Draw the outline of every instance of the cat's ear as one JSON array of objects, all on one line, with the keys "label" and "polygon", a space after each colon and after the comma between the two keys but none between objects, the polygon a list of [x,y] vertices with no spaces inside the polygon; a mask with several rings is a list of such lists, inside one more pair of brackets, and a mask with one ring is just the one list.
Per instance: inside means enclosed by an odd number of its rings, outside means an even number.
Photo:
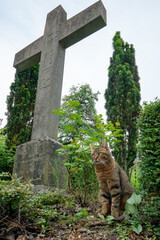
[{"label": "cat's ear", "polygon": [[104,140],[102,144],[102,147],[107,150],[109,149],[108,144],[106,140]]},{"label": "cat's ear", "polygon": [[93,145],[90,145],[91,150],[91,154],[94,152],[95,148]]}]

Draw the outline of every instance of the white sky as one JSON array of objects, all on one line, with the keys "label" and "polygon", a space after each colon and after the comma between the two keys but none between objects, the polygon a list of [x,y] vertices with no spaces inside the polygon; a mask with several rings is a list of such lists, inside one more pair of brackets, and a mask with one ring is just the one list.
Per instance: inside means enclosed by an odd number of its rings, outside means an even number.
[{"label": "white sky", "polygon": [[[160,62],[159,58],[160,52],[160,0],[102,0],[107,12],[107,26],[76,44],[67,49],[66,53],[62,95],[67,94],[69,89],[73,85],[88,83],[92,87],[93,92],[100,91],[101,93],[97,107],[98,113],[102,113],[105,119],[105,111],[104,107],[105,101],[104,96],[104,92],[107,87],[109,60],[113,53],[112,42],[113,37],[116,31],[120,31],[124,41],[134,45],[136,52],[136,62],[139,72],[141,88],[141,95],[142,101],[153,101],[156,97],[160,97]],[[1,81],[0,96],[0,118],[3,118],[3,127],[6,123],[6,98],[10,91],[10,85],[14,81],[15,69],[13,68],[14,54],[38,38],[43,35],[46,18],[46,14],[61,4],[67,13],[68,19],[96,2],[96,0],[9,0],[0,0],[0,77]]]}]

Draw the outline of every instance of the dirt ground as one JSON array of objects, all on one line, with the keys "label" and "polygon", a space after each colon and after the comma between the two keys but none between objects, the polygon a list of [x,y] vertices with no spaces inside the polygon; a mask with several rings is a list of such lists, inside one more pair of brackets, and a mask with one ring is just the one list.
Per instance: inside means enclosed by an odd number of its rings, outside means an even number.
[{"label": "dirt ground", "polygon": [[[74,239],[79,240],[83,239],[90,240],[101,240],[105,239],[112,240],[116,240],[120,239],[125,240],[130,239],[141,240],[141,239],[145,240],[149,240],[155,239],[152,232],[147,231],[143,230],[143,232],[139,235],[130,230],[124,223],[125,219],[124,217],[120,217],[111,223],[110,223],[105,220],[98,218],[92,217],[96,215],[94,206],[88,206],[87,210],[89,214],[88,217],[81,218],[73,221],[73,218],[76,212],[76,209],[72,209],[68,207],[64,206],[63,208],[62,205],[59,209],[62,213],[57,219],[51,219],[49,222],[50,230],[48,229],[41,228],[34,223],[28,223],[26,219],[22,219],[20,222],[16,220],[12,219],[7,216],[0,216],[0,240],[39,240],[44,239],[49,240],[69,240]],[[72,221],[67,221],[63,216],[64,212]]]},{"label": "dirt ground", "polygon": [[99,240],[106,239],[110,240],[125,239],[133,239],[138,240],[142,239],[145,240],[150,239],[154,239],[151,232],[144,232],[139,235],[136,234],[131,231],[128,230],[127,233],[128,236],[125,236],[121,238],[113,226],[111,227],[105,226],[105,222],[99,221],[95,221],[91,223],[86,225],[82,218],[77,224],[69,224],[71,225],[63,224],[54,224],[54,230],[50,231],[46,231],[45,233],[39,228],[37,228],[33,225],[23,226],[15,222],[10,222],[10,223],[7,228],[2,228],[0,231],[0,238],[1,240],[5,239],[12,240],[38,240],[42,239],[51,240],[65,240],[74,239]]}]

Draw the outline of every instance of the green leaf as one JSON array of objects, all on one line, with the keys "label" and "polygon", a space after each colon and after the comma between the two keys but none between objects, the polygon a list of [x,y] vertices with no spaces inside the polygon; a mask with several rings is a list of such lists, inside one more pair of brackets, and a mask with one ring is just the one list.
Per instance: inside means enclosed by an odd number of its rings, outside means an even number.
[{"label": "green leaf", "polygon": [[108,215],[106,219],[108,220],[106,221],[111,221],[115,218],[114,217],[110,215],[109,216]]},{"label": "green leaf", "polygon": [[75,107],[80,105],[79,101],[74,100],[76,101],[68,100],[68,102],[71,106],[75,106]]},{"label": "green leaf", "polygon": [[75,119],[76,120],[77,119],[81,119],[81,116],[80,115],[75,113],[71,113],[70,116],[70,117],[73,121]]},{"label": "green leaf", "polygon": [[134,205],[136,205],[140,203],[141,201],[141,196],[136,194],[135,192],[134,192],[131,197],[127,200],[127,204],[128,203],[132,205],[136,204]]},{"label": "green leaf", "polygon": [[88,216],[88,211],[84,209],[82,209],[81,212],[82,214],[83,212],[84,216]]},{"label": "green leaf", "polygon": [[137,207],[133,205],[132,205],[127,202],[125,206],[125,210],[124,214],[128,215],[128,217],[131,213],[132,216],[136,216],[138,214]]},{"label": "green leaf", "polygon": [[54,110],[53,109],[52,114],[55,114],[62,115],[66,113],[66,111],[65,111],[60,108],[56,110]]},{"label": "green leaf", "polygon": [[137,225],[135,226],[136,225],[132,226],[132,230],[138,234],[140,234],[142,231],[142,225],[140,224]]},{"label": "green leaf", "polygon": [[98,213],[98,215],[103,221],[105,218],[102,214]]}]

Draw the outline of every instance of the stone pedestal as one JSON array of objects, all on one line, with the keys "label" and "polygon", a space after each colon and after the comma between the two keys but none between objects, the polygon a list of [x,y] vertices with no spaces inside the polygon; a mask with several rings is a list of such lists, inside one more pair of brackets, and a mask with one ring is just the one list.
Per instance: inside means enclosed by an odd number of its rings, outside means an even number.
[{"label": "stone pedestal", "polygon": [[26,143],[22,144],[17,147],[14,165],[13,174],[16,173],[17,177],[21,177],[24,182],[31,180],[33,184],[38,185],[53,186],[62,188],[66,186],[64,186],[65,180],[65,167],[63,163],[63,159],[56,154],[55,151],[56,150],[62,147],[62,144],[51,138],[47,137],[46,138],[42,138],[35,140],[30,141]]}]

